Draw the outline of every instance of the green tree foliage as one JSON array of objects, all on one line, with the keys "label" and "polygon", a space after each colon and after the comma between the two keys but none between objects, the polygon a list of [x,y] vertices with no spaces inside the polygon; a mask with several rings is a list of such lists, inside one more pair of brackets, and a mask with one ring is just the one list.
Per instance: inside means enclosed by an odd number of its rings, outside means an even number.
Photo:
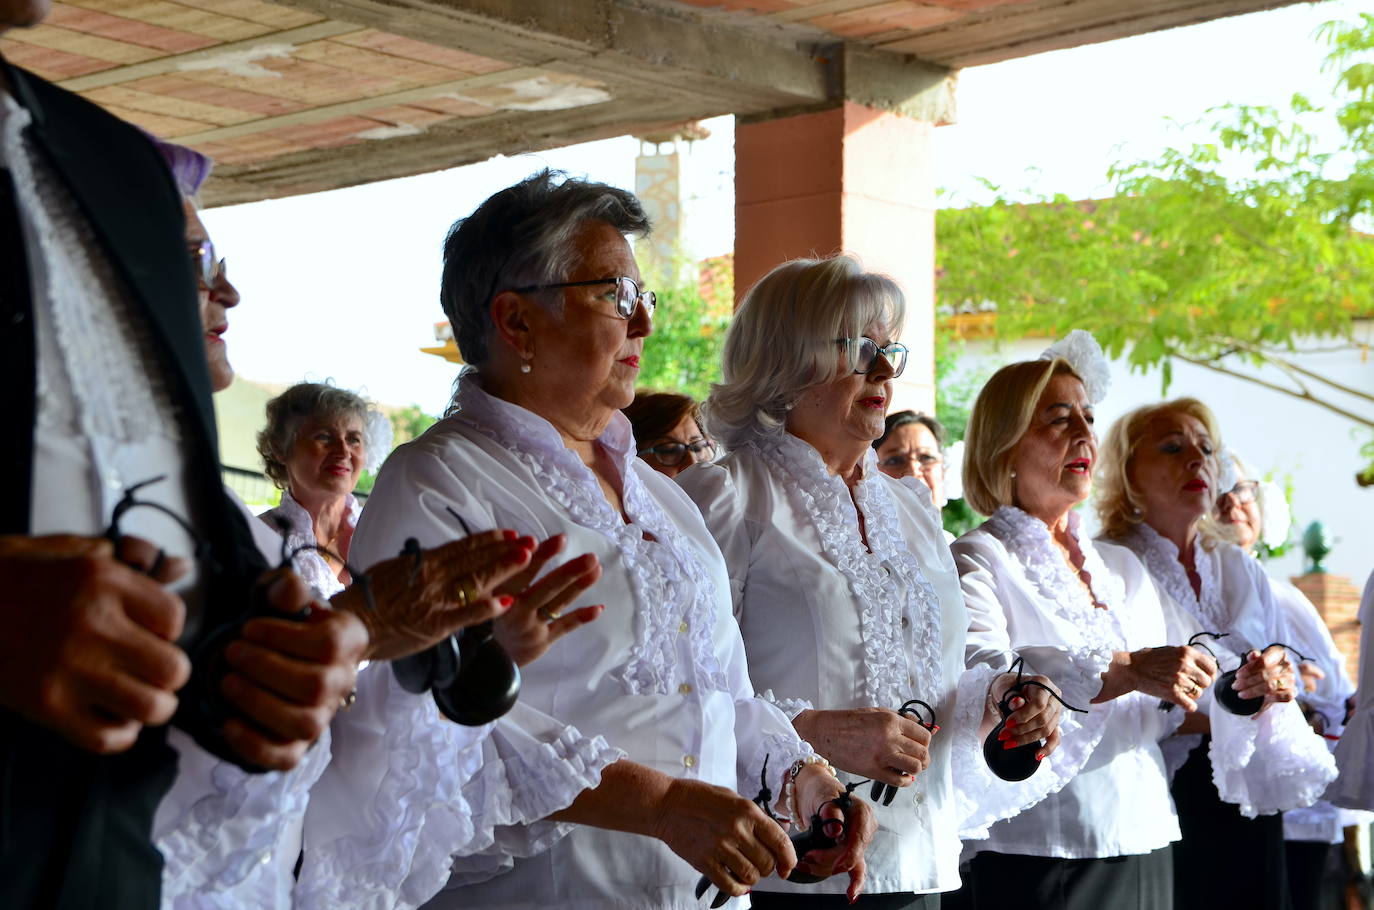
[{"label": "green tree foliage", "polygon": [[683,282],[657,290],[658,306],[654,319],[654,332],[646,339],[642,359],[639,386],[660,391],[674,391],[702,401],[709,392],[710,384],[719,378],[722,347],[730,313],[728,296],[720,301],[707,301],[698,287]]},{"label": "green tree foliage", "polygon": [[1374,15],[1366,14],[1356,23],[1329,23],[1322,32],[1331,49],[1327,65],[1336,76],[1336,103],[1324,110],[1295,95],[1287,109],[1232,106],[1210,112],[1210,140],[1166,151],[1153,160],[1120,163],[1109,171],[1117,193],[1112,199],[1085,201],[1002,192],[990,206],[938,212],[939,300],[945,312],[996,310],[999,338],[1037,334],[1058,338],[1074,327],[1091,330],[1111,357],[1125,356],[1134,369],[1161,367],[1167,389],[1175,359],[1247,380],[1341,415],[1362,427],[1374,429],[1374,394],[1347,386],[1303,366],[1295,355],[1316,350],[1364,349],[1352,329],[1374,306],[1374,129]]}]

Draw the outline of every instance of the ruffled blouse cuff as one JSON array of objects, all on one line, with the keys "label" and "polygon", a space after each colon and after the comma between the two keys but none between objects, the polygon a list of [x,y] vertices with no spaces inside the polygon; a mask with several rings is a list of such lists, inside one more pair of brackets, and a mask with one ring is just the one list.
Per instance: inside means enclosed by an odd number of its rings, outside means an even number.
[{"label": "ruffled blouse cuff", "polygon": [[312,787],[328,766],[331,754],[328,730],[292,771],[249,774],[232,764],[215,758],[178,730],[171,730],[168,741],[180,751],[177,780],[159,808],[153,837],[163,857],[163,906],[176,906],[181,896],[195,894],[205,897],[237,888],[273,859],[279,836],[285,829],[301,827]]},{"label": "ruffled blouse cuff", "polygon": [[296,890],[298,907],[416,907],[430,899],[449,881],[456,856],[497,849],[520,855],[545,849],[571,828],[542,820],[570,803],[581,791],[599,783],[601,769],[624,754],[539,714],[540,734],[527,733],[508,721],[522,713],[521,705],[496,724],[478,728],[461,727],[442,718],[430,697],[410,695],[397,684],[385,663],[368,673],[353,711],[336,722],[337,761],[321,783],[306,820],[309,848]]},{"label": "ruffled blouse cuff", "polygon": [[801,713],[808,710],[814,710],[814,704],[808,700],[799,698],[780,698],[774,695],[772,688],[758,694],[757,698],[772,705],[784,714],[789,721],[793,721]]},{"label": "ruffled blouse cuff", "polygon": [[1214,783],[1222,800],[1237,805],[1242,814],[1250,818],[1308,806],[1318,800],[1336,775],[1335,763],[1324,742],[1307,724],[1296,703],[1276,703],[1257,715],[1247,717],[1232,714],[1217,706],[1210,714],[1212,737],[1210,753]]},{"label": "ruffled blouse cuff", "polygon": [[990,826],[998,821],[1015,815],[1063,788],[1078,774],[1101,739],[1112,705],[1094,705],[1087,716],[1066,712],[1061,716],[1059,748],[1042,762],[1040,768],[1025,781],[1009,782],[998,778],[988,766],[982,752],[982,738],[979,734],[989,688],[1000,671],[980,665],[964,672],[959,679],[953,743],[951,747],[952,769],[961,840],[980,840],[987,837]]},{"label": "ruffled blouse cuff", "polygon": [[1335,751],[1335,757],[1339,770],[1339,776],[1326,792],[1326,799],[1335,805],[1351,809],[1374,810],[1374,711],[1358,710],[1344,729]]}]

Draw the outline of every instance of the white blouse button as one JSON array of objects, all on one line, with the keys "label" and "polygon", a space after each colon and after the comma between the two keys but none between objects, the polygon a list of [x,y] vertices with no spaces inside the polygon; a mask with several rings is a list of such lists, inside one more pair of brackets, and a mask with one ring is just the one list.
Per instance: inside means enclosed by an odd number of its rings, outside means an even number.
[{"label": "white blouse button", "polygon": [[687,695],[691,693],[693,688],[690,684],[683,682],[678,688],[679,693],[683,695]]},{"label": "white blouse button", "polygon": [[688,623],[685,620],[679,623],[678,630],[679,634],[686,634],[689,629]]},{"label": "white blouse button", "polygon": [[685,767],[692,768],[696,764],[696,760],[695,756],[688,754],[683,757],[683,763]]}]

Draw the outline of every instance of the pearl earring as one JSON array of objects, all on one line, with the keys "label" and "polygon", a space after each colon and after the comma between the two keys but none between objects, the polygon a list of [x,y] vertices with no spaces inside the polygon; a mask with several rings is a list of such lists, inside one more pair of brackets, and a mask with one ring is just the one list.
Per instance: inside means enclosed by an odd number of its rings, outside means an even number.
[{"label": "pearl earring", "polygon": [[1010,478],[1014,479],[1017,477],[1017,473],[1014,469],[1010,471]]},{"label": "pearl earring", "polygon": [[532,367],[530,360],[522,360],[520,367],[520,372],[523,374],[530,374]]}]

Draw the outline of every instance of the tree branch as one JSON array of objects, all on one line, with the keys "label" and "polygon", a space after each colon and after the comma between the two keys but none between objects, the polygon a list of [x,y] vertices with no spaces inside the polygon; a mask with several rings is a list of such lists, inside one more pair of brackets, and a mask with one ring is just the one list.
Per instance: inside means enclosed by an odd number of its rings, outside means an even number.
[{"label": "tree branch", "polygon": [[1299,365],[1286,358],[1280,357],[1258,346],[1237,339],[1227,338],[1218,338],[1214,336],[1214,340],[1228,343],[1233,347],[1260,357],[1291,374],[1297,374],[1322,383],[1327,386],[1355,398],[1374,404],[1374,395],[1338,382]]},{"label": "tree branch", "polygon": [[1370,429],[1374,429],[1374,418],[1365,417],[1344,409],[1307,392],[1298,392],[1255,376],[1239,372],[1217,364],[1187,356],[1176,352],[1171,355],[1185,362],[1260,386],[1290,397],[1305,401],[1329,411]]}]

